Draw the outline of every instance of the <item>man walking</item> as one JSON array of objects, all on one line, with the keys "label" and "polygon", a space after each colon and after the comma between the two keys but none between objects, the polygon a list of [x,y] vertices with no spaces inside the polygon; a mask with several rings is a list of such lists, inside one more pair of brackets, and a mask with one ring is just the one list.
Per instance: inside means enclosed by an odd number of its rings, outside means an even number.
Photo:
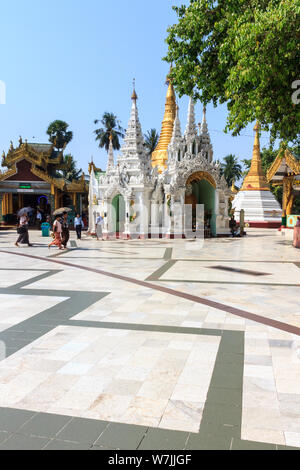
[{"label": "man walking", "polygon": [[77,239],[80,240],[81,240],[82,230],[84,228],[84,224],[81,216],[79,215],[81,214],[77,214],[76,218],[74,220],[74,225],[77,235]]},{"label": "man walking", "polygon": [[96,223],[96,232],[97,240],[98,242],[101,236],[102,240],[103,242],[103,232],[104,218],[99,214],[97,214]]}]

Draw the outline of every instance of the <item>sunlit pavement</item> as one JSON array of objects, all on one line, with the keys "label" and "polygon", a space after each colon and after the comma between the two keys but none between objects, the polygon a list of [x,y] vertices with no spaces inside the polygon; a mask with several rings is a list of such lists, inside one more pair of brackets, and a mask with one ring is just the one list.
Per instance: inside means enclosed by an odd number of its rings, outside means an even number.
[{"label": "sunlit pavement", "polygon": [[70,248],[64,252],[47,248],[49,240],[41,237],[39,232],[30,232],[32,247],[15,248],[16,232],[0,232],[0,355],[0,449],[280,449],[300,446],[300,310],[299,297],[300,275],[300,251],[273,230],[250,230],[245,239],[226,238],[201,241],[170,240],[118,241],[98,242],[84,235],[81,242],[72,234]]}]

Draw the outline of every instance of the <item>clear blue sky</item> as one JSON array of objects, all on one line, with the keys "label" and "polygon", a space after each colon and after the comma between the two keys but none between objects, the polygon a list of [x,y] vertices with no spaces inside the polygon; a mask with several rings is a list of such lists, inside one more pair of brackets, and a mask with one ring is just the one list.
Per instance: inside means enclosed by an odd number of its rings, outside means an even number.
[{"label": "clear blue sky", "polygon": [[[126,129],[130,113],[132,82],[136,77],[136,87],[139,98],[138,104],[143,132],[153,128],[160,130],[164,109],[166,90],[165,81],[169,66],[162,59],[166,52],[165,38],[168,26],[176,22],[176,16],[171,5],[181,4],[183,0],[117,0],[113,2],[101,0],[53,0],[49,2],[42,0],[12,0],[2,3],[0,20],[1,34],[1,55],[0,79],[6,83],[7,91],[6,105],[0,105],[0,151],[7,151],[12,139],[16,145],[20,134],[27,141],[47,142],[48,137],[45,132],[50,122],[56,119],[66,120],[74,134],[74,139],[68,148],[85,172],[92,155],[97,166],[106,168],[106,152],[97,147],[93,133],[95,127],[93,121],[107,111],[116,113]],[[254,135],[251,127],[243,131],[244,136],[234,138],[221,132],[225,126],[227,112],[225,107],[214,108],[210,106],[208,110],[208,121],[214,147],[215,159],[221,159],[231,152],[242,158],[251,158]],[[185,128],[188,99],[184,98],[179,101],[182,127]],[[197,104],[197,119],[201,121],[202,107]]]}]

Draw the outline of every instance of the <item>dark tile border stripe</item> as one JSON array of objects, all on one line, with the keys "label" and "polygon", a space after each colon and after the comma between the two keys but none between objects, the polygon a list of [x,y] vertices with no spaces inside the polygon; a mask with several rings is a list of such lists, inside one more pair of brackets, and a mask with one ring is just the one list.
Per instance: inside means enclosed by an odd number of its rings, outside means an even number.
[{"label": "dark tile border stripe", "polygon": [[175,265],[177,261],[175,260],[169,260],[162,266],[148,277],[146,280],[147,281],[155,281],[157,280],[167,272]]}]

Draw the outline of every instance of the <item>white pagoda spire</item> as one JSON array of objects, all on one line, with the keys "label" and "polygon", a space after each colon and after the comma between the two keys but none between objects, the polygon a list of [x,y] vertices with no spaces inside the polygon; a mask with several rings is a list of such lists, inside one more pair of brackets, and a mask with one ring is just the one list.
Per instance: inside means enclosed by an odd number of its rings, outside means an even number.
[{"label": "white pagoda spire", "polygon": [[185,138],[188,140],[194,140],[197,135],[196,125],[195,118],[195,106],[193,98],[190,98],[188,110],[188,117],[187,124],[185,132]]},{"label": "white pagoda spire", "polygon": [[208,129],[206,113],[206,107],[204,107],[203,112],[203,118],[201,128],[201,133],[204,134],[208,134]]},{"label": "white pagoda spire", "polygon": [[208,129],[206,110],[206,106],[204,106],[203,113],[203,117],[201,127],[201,136],[200,134],[201,140],[201,144],[202,148],[206,153],[207,157],[210,162],[213,160],[213,149]]},{"label": "white pagoda spire", "polygon": [[177,146],[181,143],[182,138],[181,125],[179,115],[179,108],[177,105],[176,111],[176,115],[174,123],[173,132],[172,137],[170,143],[170,148],[173,148]]},{"label": "white pagoda spire", "polygon": [[146,159],[146,154],[144,144],[144,139],[138,114],[137,101],[138,98],[135,89],[135,83],[133,93],[131,98],[132,102],[131,114],[126,133],[124,140],[124,144],[122,148],[122,153],[123,157],[128,158],[132,158],[136,159],[137,157],[141,158]]},{"label": "white pagoda spire", "polygon": [[109,139],[110,141],[109,145],[108,158],[108,162],[107,169],[108,171],[113,168],[114,168],[114,158],[113,141],[113,137],[111,132]]}]

